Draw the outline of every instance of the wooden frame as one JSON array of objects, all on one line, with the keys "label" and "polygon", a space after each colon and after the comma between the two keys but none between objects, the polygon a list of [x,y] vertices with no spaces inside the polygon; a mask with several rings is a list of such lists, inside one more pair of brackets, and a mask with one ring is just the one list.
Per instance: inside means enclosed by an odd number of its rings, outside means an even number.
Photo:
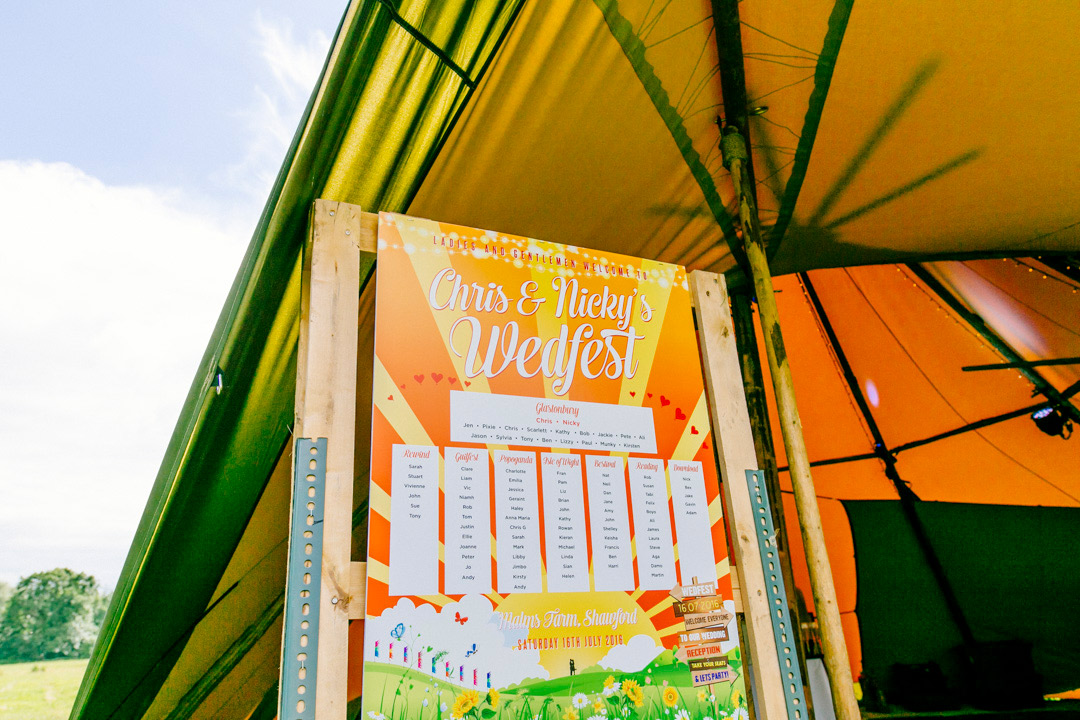
[{"label": "wooden frame", "polygon": [[771,621],[749,490],[744,478],[745,470],[758,470],[755,447],[746,402],[724,276],[694,270],[689,274],[710,411],[721,474],[734,560],[739,572],[737,590],[740,597],[747,631],[744,648],[751,656],[752,679],[758,691],[756,710],[759,718],[785,718],[787,711],[779,661]]},{"label": "wooden frame", "polygon": [[[361,285],[374,262],[377,245],[378,214],[362,212],[356,205],[321,200],[314,202],[309,240],[304,255],[294,428],[294,437],[327,438],[324,524],[315,713],[316,720],[344,720],[346,712],[349,620],[364,618],[366,563],[350,560],[356,410],[357,318]],[[699,271],[690,273],[692,301],[697,308],[696,321],[721,474],[735,561],[732,573],[736,609],[745,615],[744,648],[749,655],[751,678],[758,691],[757,715],[765,719],[786,717],[780,668],[773,634],[748,487],[741,479],[745,470],[758,468],[743,387],[724,277]]]},{"label": "wooden frame", "polygon": [[318,667],[326,670],[317,674],[315,690],[315,720],[345,720],[350,602],[357,593],[351,556],[354,443],[359,294],[360,288],[362,212],[354,205],[319,200],[314,203],[309,240],[304,252],[294,424],[294,437],[327,438],[322,564],[318,635]]}]

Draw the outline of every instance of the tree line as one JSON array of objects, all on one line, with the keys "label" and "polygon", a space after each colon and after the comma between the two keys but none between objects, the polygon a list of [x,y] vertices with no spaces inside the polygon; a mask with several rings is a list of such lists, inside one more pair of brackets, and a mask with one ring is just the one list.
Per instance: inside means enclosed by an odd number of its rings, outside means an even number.
[{"label": "tree line", "polygon": [[57,568],[23,577],[14,588],[0,580],[0,663],[24,662],[66,658],[89,658],[111,596],[103,593],[94,577],[65,568]]}]

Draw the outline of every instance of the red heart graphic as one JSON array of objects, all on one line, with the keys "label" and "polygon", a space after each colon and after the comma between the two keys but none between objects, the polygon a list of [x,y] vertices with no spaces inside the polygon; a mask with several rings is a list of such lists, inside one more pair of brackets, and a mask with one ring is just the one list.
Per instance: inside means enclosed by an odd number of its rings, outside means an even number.
[{"label": "red heart graphic", "polygon": [[439,373],[434,373],[434,371],[431,375],[431,376],[435,383],[437,384],[443,379],[444,375]]},{"label": "red heart graphic", "polygon": [[389,395],[387,399],[390,401],[393,401],[394,398],[393,395]]},{"label": "red heart graphic", "polygon": [[661,405],[662,407],[668,405],[671,401],[664,396],[662,394],[660,398]]},{"label": "red heart graphic", "polygon": [[451,384],[452,385],[456,383],[457,379],[458,378],[453,377],[449,377],[448,380],[449,384]]},{"label": "red heart graphic", "polygon": [[630,391],[629,393],[631,397],[635,397],[636,396],[636,392],[634,391]]},{"label": "red heart graphic", "polygon": [[465,382],[464,380],[464,385],[466,386],[470,386],[471,384],[471,382],[466,380]]},{"label": "red heart graphic", "polygon": [[691,428],[691,434],[699,434],[699,432],[696,427],[692,425]]},{"label": "red heart graphic", "polygon": [[686,418],[686,416],[680,408],[676,408],[675,415],[676,420],[681,420]]},{"label": "red heart graphic", "polygon": [[707,442],[704,442],[702,446],[702,450],[708,451],[709,450],[709,446]]},{"label": "red heart graphic", "polygon": [[653,396],[653,394],[651,393],[647,393],[647,397],[650,398],[654,397]]},{"label": "red heart graphic", "polygon": [[400,386],[402,390],[406,389],[406,385],[405,384],[401,384]]},{"label": "red heart graphic", "polygon": [[415,381],[420,385],[423,381],[425,376],[422,374],[418,374],[420,375],[415,375],[413,376]]}]

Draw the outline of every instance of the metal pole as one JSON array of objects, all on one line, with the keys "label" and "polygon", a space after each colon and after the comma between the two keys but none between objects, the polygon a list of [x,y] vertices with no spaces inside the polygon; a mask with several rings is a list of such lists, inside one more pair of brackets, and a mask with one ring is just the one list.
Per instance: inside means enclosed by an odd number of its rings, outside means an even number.
[{"label": "metal pole", "polygon": [[797,408],[792,378],[784,346],[772,282],[757,218],[757,210],[748,180],[746,144],[736,128],[726,127],[721,140],[724,165],[729,170],[739,204],[743,245],[753,277],[759,308],[759,318],[766,348],[789,466],[821,637],[826,669],[829,677],[834,707],[839,720],[860,720],[861,716],[854,693],[849,661],[814,487]]}]

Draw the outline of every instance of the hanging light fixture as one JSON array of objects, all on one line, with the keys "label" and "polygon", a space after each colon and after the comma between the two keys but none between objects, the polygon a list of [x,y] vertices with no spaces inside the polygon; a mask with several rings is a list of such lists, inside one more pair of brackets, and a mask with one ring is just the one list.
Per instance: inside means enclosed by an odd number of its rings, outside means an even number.
[{"label": "hanging light fixture", "polygon": [[1037,427],[1046,434],[1052,436],[1059,436],[1067,440],[1071,435],[1073,426],[1072,421],[1068,418],[1056,407],[1052,405],[1048,405],[1033,412],[1031,416]]}]

